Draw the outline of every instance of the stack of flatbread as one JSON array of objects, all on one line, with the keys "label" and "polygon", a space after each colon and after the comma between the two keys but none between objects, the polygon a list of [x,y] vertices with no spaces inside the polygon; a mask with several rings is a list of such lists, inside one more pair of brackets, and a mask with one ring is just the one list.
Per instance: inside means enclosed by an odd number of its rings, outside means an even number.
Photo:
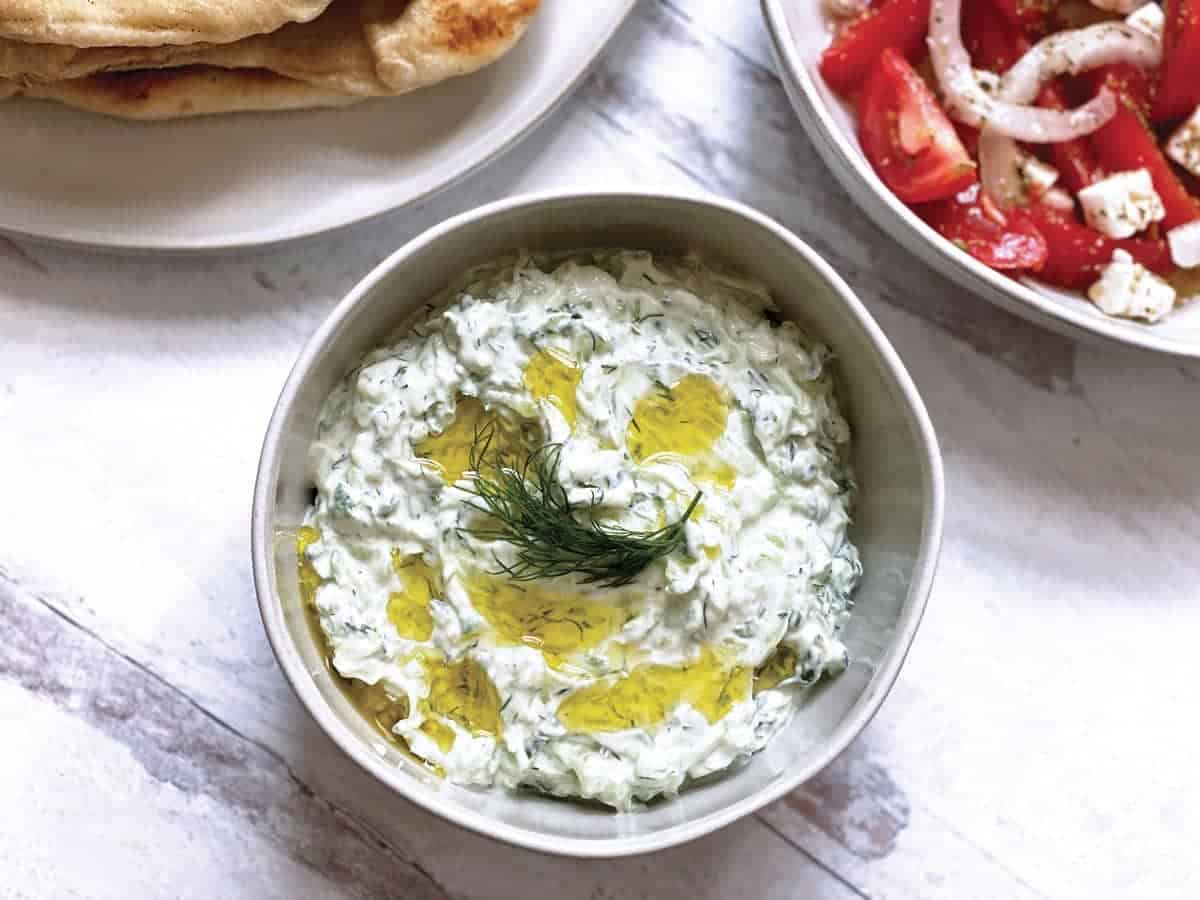
[{"label": "stack of flatbread", "polygon": [[271,110],[344,105],[372,97],[397,95],[474,71],[498,59],[520,39],[541,0],[0,0],[0,97],[20,95],[51,100],[102,113],[136,119],[163,119],[246,110]]}]

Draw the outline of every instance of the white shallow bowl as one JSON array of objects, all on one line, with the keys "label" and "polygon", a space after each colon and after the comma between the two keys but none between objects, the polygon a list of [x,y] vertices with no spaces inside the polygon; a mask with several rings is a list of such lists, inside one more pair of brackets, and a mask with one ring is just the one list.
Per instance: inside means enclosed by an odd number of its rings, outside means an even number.
[{"label": "white shallow bowl", "polygon": [[801,124],[834,175],[875,224],[932,267],[969,290],[1015,314],[1073,338],[1114,341],[1124,345],[1182,357],[1200,358],[1200,302],[1193,302],[1154,326],[1105,316],[1081,293],[1058,289],[1031,278],[1011,279],[985,266],[938,234],[901,203],[876,175],[860,149],[852,110],[826,86],[817,68],[821,54],[831,39],[831,26],[821,7],[821,0],[761,0],[780,76]]},{"label": "white shallow bowl", "polygon": [[[458,824],[501,840],[546,852],[591,857],[626,855],[662,848],[701,836],[785,794],[830,762],[870,720],[894,681],[920,620],[936,565],[942,526],[943,478],[937,442],[922,402],[890,343],[846,285],[812,250],[779,225],[746,207],[720,200],[649,194],[532,195],[503,201],[448,220],[409,243],[377,267],[339,304],[304,348],[283,389],[265,438],[254,498],[252,540],[254,578],[266,632],[287,679],[321,727],[358,763],[397,793]],[[606,246],[671,251],[694,250],[766,282],[783,313],[832,346],[838,355],[839,394],[854,432],[853,459],[861,491],[852,535],[866,567],[845,637],[854,661],[847,672],[809,692],[789,727],[748,765],[644,810],[624,814],[524,793],[472,790],[441,781],[385,743],[348,703],[325,667],[307,626],[298,591],[295,535],[314,492],[305,461],[320,405],[344,374],[416,310],[470,267],[518,249],[550,250]]]}]

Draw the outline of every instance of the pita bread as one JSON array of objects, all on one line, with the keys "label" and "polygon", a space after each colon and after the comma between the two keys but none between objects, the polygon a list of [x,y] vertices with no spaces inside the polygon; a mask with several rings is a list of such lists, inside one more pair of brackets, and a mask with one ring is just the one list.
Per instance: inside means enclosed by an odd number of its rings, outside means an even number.
[{"label": "pita bread", "polygon": [[256,34],[270,32],[288,23],[310,21],[329,5],[329,0],[0,0],[0,36],[20,41],[81,47],[148,46],[187,44],[199,42],[226,43]]},{"label": "pita bread", "polygon": [[190,65],[267,69],[286,77],[338,91],[367,97],[399,94],[474,71],[498,59],[520,39],[539,5],[539,0],[410,0],[401,6],[392,0],[335,0],[323,14],[311,22],[287,25],[270,34],[253,36],[231,44],[143,48],[86,48],[52,47],[0,40],[0,77],[29,81],[53,81],[79,78],[99,72]]},{"label": "pita bread", "polygon": [[349,105],[361,99],[257,69],[226,69],[195,66],[169,69],[100,74],[61,82],[0,85],[0,98],[11,92],[32,98],[52,100],[77,108],[123,118],[143,120],[163,120],[230,112],[282,110]]}]

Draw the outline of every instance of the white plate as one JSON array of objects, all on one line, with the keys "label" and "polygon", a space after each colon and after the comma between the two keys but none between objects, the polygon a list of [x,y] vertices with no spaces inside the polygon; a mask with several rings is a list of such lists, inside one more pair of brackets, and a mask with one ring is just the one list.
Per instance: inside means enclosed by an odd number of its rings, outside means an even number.
[{"label": "white plate", "polygon": [[841,184],[874,222],[918,257],[964,287],[1015,314],[1074,338],[1100,338],[1131,346],[1184,357],[1200,358],[1200,302],[1194,302],[1153,326],[1103,316],[1082,294],[1059,290],[1032,279],[1016,281],[986,267],[936,233],[896,199],[875,174],[859,148],[852,112],[826,87],[817,70],[818,60],[830,37],[830,27],[817,0],[761,0],[782,80],[804,129]]},{"label": "white plate", "polygon": [[234,249],[272,244],[326,232],[418,201],[471,172],[528,134],[582,78],[637,0],[593,0],[584,16],[570,0],[545,0],[527,34],[505,58],[480,72],[402,97],[369,101],[347,109],[221,116],[165,123],[129,123],[25,99],[0,102],[0,232],[109,249],[185,251]]}]

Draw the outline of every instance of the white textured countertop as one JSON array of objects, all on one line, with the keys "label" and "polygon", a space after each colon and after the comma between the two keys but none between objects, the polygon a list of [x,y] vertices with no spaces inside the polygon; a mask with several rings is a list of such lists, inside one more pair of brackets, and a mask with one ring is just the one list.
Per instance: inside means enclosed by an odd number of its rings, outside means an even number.
[{"label": "white textured countertop", "polygon": [[[645,0],[592,77],[562,111],[508,157],[427,205],[317,243],[251,256],[186,260],[114,258],[0,240],[0,724],[0,855],[5,861],[0,897],[41,898],[716,898],[1192,898],[1199,897],[1200,767],[1197,763],[1200,608],[1200,367],[1077,345],[1005,315],[936,276],[863,219],[820,162],[794,121],[772,66],[756,3]],[[300,345],[341,294],[394,247],[447,215],[517,191],[616,184],[709,189],[757,205],[814,244],[858,291],[901,353],[928,405],[946,457],[948,505],[942,564],[922,630],[891,697],[860,739],[823,775],[760,814],[685,848],[620,862],[573,862],[511,849],[460,831],[386,793],[338,753],[307,718],[276,668],[259,622],[249,572],[248,511],[260,440],[277,393]]]}]

